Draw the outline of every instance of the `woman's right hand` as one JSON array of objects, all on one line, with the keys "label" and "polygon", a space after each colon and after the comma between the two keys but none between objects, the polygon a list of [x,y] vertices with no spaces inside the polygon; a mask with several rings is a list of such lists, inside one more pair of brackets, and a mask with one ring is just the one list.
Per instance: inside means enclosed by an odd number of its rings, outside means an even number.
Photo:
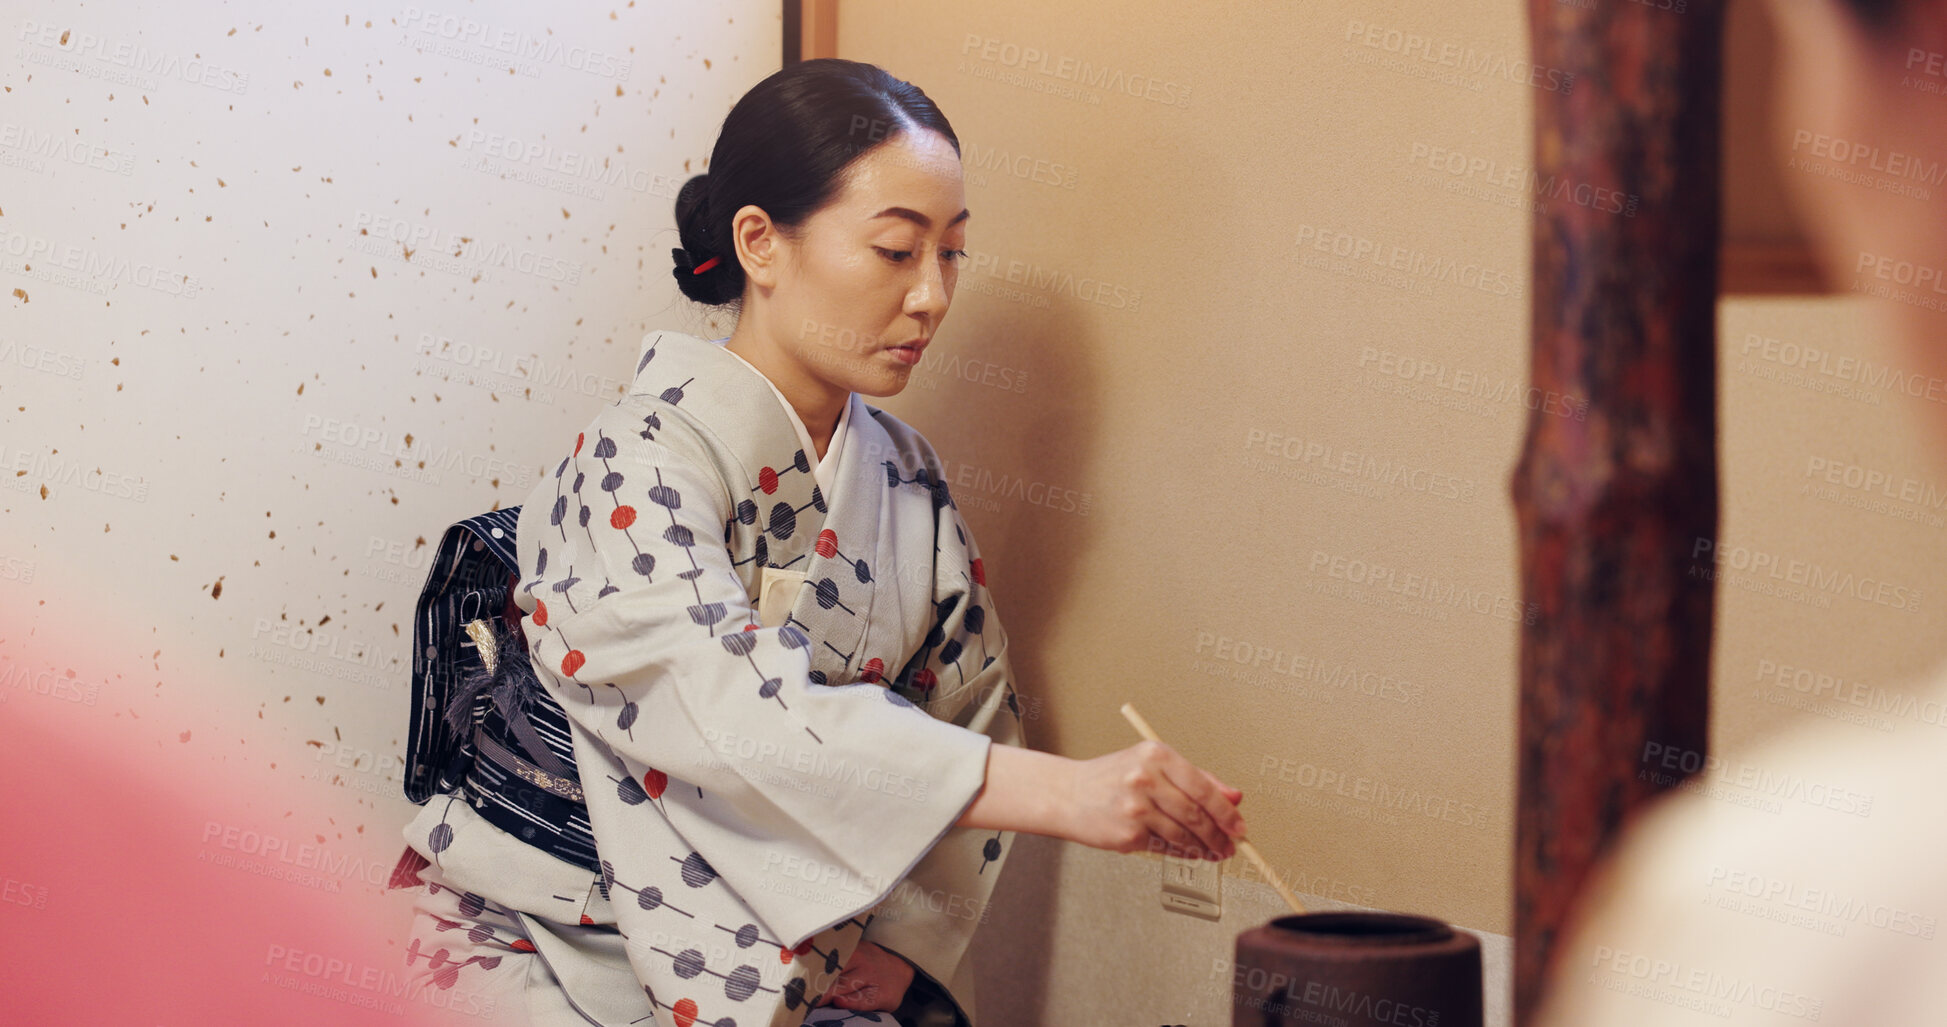
[{"label": "woman's right hand", "polygon": [[1223,859],[1235,854],[1233,838],[1246,836],[1244,821],[1236,806],[1243,794],[1195,765],[1165,743],[1147,740],[1094,759],[1072,761],[1068,808],[1071,818],[1062,835],[1073,841],[1117,852],[1160,851],[1177,857]]}]

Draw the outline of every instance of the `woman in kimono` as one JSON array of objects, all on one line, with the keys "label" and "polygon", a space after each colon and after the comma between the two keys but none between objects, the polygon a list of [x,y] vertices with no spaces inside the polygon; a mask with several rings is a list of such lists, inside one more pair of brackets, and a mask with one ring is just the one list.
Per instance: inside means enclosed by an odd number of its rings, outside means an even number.
[{"label": "woman in kimono", "polygon": [[739,313],[727,341],[662,330],[644,338],[630,391],[567,440],[518,514],[516,600],[534,674],[565,715],[600,872],[569,864],[483,819],[461,792],[434,797],[404,834],[422,858],[408,962],[452,986],[499,991],[537,1023],[749,1027],[829,1023],[972,1023],[970,942],[1015,831],[1043,834],[1106,849],[1225,859],[1244,832],[1236,791],[1158,742],[1083,761],[1027,749],[1008,653],[980,556],[932,448],[917,431],[860,397],[897,395],[946,315],[968,231],[957,136],[923,92],[867,63],[812,59],[784,69],[755,86],[727,115],[709,167],[679,190],[673,274],[685,296]]}]

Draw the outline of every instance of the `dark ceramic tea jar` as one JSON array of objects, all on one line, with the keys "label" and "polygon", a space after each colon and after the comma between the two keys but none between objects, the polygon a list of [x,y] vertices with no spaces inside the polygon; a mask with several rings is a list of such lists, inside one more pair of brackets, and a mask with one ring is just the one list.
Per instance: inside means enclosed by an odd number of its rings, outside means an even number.
[{"label": "dark ceramic tea jar", "polygon": [[1333,1024],[1345,1027],[1482,1027],[1482,972],[1477,938],[1429,917],[1394,913],[1328,912],[1281,916],[1237,936],[1233,969],[1233,1027]]}]

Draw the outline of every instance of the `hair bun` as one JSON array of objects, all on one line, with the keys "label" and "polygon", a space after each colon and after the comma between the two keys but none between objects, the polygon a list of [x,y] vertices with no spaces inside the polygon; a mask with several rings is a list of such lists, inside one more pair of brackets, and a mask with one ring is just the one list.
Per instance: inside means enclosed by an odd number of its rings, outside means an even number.
[{"label": "hair bun", "polygon": [[707,192],[712,180],[707,173],[699,173],[687,179],[678,191],[675,206],[679,245],[671,249],[672,265],[670,273],[683,295],[708,305],[721,305],[741,297],[744,285],[740,268],[726,270],[732,262],[718,258],[712,236]]}]

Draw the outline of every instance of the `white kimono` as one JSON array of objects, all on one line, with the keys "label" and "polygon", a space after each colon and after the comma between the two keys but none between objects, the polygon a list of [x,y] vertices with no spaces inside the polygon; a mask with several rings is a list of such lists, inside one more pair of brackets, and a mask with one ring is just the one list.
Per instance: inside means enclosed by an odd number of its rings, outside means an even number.
[{"label": "white kimono", "polygon": [[[940,984],[971,1023],[973,1002],[968,950],[1012,834],[952,827],[983,783],[989,745],[1025,742],[1005,645],[976,546],[948,492],[941,463],[921,434],[853,394],[830,455],[837,460],[830,500],[814,478],[806,437],[763,375],[720,345],[688,334],[658,331],[645,338],[630,394],[597,415],[528,498],[518,519],[519,605],[537,676],[566,713],[602,868],[599,904],[615,918],[630,969],[661,1023],[759,1027],[800,1024],[862,939],[896,952]],[[543,941],[550,967],[580,1011],[627,1007],[592,993],[624,986],[612,963]],[[450,802],[438,847],[414,842],[435,861],[465,857],[457,831],[518,845]]]}]

